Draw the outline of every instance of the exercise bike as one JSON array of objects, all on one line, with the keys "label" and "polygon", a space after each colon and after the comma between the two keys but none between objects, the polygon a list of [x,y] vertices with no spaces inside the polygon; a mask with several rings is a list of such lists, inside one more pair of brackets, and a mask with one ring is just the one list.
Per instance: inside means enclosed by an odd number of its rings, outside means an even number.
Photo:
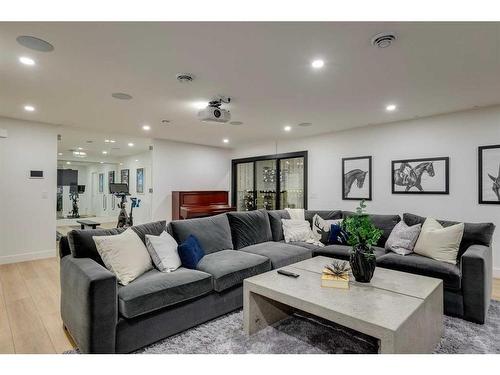
[{"label": "exercise bike", "polygon": [[127,196],[131,195],[128,191],[128,184],[122,183],[109,183],[110,194],[120,198],[120,203],[117,205],[120,210],[117,224],[117,228],[125,228],[133,226],[133,208],[139,208],[141,200],[139,198],[131,197],[131,204],[130,213],[128,214],[126,210]]},{"label": "exercise bike", "polygon": [[68,218],[80,218],[78,203],[79,199],[79,195],[84,193],[85,191],[85,185],[71,185],[70,188],[70,192],[69,197],[72,202],[72,211],[70,211],[70,215],[68,215]]}]

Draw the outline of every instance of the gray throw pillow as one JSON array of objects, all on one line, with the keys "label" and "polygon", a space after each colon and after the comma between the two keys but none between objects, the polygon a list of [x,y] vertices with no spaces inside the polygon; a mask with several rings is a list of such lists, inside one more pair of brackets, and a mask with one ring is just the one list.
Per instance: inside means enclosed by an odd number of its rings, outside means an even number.
[{"label": "gray throw pillow", "polygon": [[388,238],[385,245],[385,249],[396,253],[402,255],[407,255],[413,252],[413,249],[418,238],[421,230],[421,223],[410,227],[404,221],[400,221],[393,229]]}]

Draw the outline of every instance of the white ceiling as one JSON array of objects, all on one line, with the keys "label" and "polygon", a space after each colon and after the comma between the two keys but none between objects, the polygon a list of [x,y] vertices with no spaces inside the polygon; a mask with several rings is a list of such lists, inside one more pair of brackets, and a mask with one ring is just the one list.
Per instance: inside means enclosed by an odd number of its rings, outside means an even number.
[{"label": "white ceiling", "polygon": [[[142,153],[148,151],[150,145],[152,144],[151,139],[113,133],[112,132],[106,133],[79,129],[66,126],[61,126],[58,130],[58,134],[62,137],[58,143],[58,160],[73,161],[77,160],[95,162],[116,163],[125,157]],[[83,159],[73,155],[73,151],[82,151],[87,154]],[[116,141],[113,143],[106,143],[105,140]],[[130,142],[134,146],[127,146]],[[104,150],[108,154],[103,154]]]},{"label": "white ceiling", "polygon": [[[145,122],[153,127],[147,136],[220,146],[224,137],[231,139],[228,148],[242,143],[287,137],[300,137],[356,127],[461,110],[500,103],[500,23],[259,23],[0,23],[0,115],[134,136],[146,135],[140,128]],[[196,110],[189,105],[194,101],[207,100],[215,94],[228,94],[234,99],[230,107],[233,119],[245,123],[240,126],[200,123],[196,118]],[[53,53],[31,51],[15,43],[17,35],[34,35],[50,42],[56,47]],[[382,31],[394,31],[399,39],[388,49],[378,49],[370,45],[371,36]],[[175,77],[178,72],[192,72],[197,79],[190,84],[179,84]],[[111,92],[127,92],[135,97],[130,101],[121,101],[111,98]],[[37,66],[29,67],[17,63],[18,56],[28,56],[37,60]],[[315,58],[325,59],[325,67],[317,72],[312,69],[309,63]],[[396,103],[399,110],[388,114],[384,109],[388,103]],[[23,112],[25,103],[36,105],[37,110],[32,113]],[[306,128],[296,127],[300,122],[312,122],[313,126]],[[291,133],[282,132],[285,125],[293,125]],[[171,120],[170,126],[161,125],[161,119]]]}]

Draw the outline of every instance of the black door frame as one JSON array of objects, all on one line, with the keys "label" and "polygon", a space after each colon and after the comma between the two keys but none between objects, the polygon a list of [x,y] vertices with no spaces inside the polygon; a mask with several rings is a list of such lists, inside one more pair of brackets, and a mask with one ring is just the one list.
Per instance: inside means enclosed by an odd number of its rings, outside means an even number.
[{"label": "black door frame", "polygon": [[308,151],[297,151],[299,152],[294,152],[259,156],[235,159],[231,161],[232,165],[231,170],[231,182],[232,192],[231,190],[232,203],[235,207],[237,204],[237,181],[236,177],[237,173],[237,165],[245,163],[253,163],[253,178],[254,202],[256,202],[257,195],[256,182],[256,162],[266,160],[275,160],[276,166],[276,209],[284,209],[281,206],[281,187],[280,178],[281,170],[280,161],[283,159],[297,158],[302,157],[304,160],[304,209],[307,209],[308,203]]}]

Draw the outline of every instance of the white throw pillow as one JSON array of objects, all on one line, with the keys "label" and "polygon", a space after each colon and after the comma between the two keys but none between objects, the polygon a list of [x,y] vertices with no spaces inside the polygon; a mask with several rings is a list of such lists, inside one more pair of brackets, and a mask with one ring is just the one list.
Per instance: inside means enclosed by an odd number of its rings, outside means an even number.
[{"label": "white throw pillow", "polygon": [[312,233],[310,225],[308,221],[304,220],[282,219],[282,224],[285,242],[293,242],[297,241],[306,242],[312,238]]},{"label": "white throw pillow", "polygon": [[385,244],[385,249],[396,253],[402,255],[407,255],[413,252],[414,247],[417,240],[421,231],[421,224],[417,224],[412,226],[408,226],[404,221],[400,221],[393,229],[390,234],[390,235]]},{"label": "white throw pillow", "polygon": [[285,208],[285,209],[288,213],[290,217],[290,219],[295,220],[301,220],[301,221],[305,220],[305,210],[303,209],[299,209]]},{"label": "white throw pillow", "polygon": [[168,232],[165,231],[159,236],[150,235],[146,234],[146,247],[156,267],[162,272],[170,272],[175,270],[181,266],[181,260],[178,253],[178,245],[176,241]]},{"label": "white throw pillow", "polygon": [[312,232],[315,238],[325,244],[328,242],[329,235],[331,228],[331,224],[338,224],[342,223],[342,219],[326,220],[321,217],[317,214],[314,214],[312,221]]},{"label": "white throw pillow", "polygon": [[456,264],[459,246],[463,236],[464,227],[464,223],[461,223],[447,227],[443,227],[439,222],[432,218],[427,218],[424,223],[414,249],[415,253],[441,261],[453,264]]},{"label": "white throw pillow", "polygon": [[122,233],[117,235],[105,236],[94,236],[92,237],[96,245],[97,250],[105,265],[111,272],[115,274],[120,284],[126,285],[144,273],[152,268],[151,258],[144,244],[135,232],[129,228]]}]

